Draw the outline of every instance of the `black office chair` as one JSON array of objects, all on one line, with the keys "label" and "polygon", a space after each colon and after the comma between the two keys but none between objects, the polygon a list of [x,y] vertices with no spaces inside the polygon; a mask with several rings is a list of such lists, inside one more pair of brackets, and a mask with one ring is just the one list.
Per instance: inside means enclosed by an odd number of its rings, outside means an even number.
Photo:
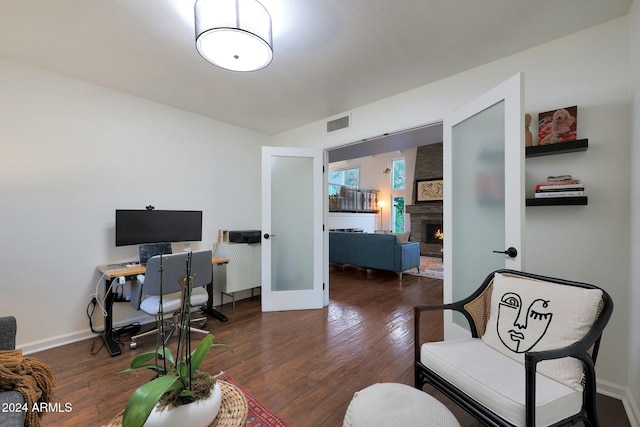
[{"label": "black office chair", "polygon": [[[194,276],[193,289],[190,301],[192,307],[203,306],[207,303],[209,297],[206,288],[212,277],[212,250],[206,250],[189,253],[182,253],[166,255],[158,255],[150,258],[147,262],[145,275],[138,276],[136,281],[132,281],[131,298],[131,305],[135,308],[156,317],[156,328],[132,337],[129,345],[132,350],[137,347],[137,339],[142,337],[159,333],[165,343],[177,330],[180,325],[177,316],[181,307],[182,299],[180,280],[186,273],[188,256],[191,256],[190,273]],[[206,317],[190,320],[194,322],[200,322],[200,328],[206,327]],[[190,331],[206,334],[210,333],[205,330],[190,327]],[[162,278],[162,292],[160,288]],[[162,293],[162,304],[160,297]],[[165,319],[166,315],[170,319]]]}]

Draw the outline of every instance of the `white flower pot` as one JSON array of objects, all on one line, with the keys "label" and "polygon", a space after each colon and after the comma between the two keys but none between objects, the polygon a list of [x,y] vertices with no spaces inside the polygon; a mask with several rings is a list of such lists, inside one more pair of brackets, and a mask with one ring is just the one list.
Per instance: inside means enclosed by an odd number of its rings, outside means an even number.
[{"label": "white flower pot", "polygon": [[172,427],[186,425],[190,427],[208,427],[216,417],[221,406],[222,394],[219,382],[216,382],[208,398],[185,405],[170,408],[170,409],[165,408],[159,411],[157,407],[153,410],[145,423],[143,427]]}]

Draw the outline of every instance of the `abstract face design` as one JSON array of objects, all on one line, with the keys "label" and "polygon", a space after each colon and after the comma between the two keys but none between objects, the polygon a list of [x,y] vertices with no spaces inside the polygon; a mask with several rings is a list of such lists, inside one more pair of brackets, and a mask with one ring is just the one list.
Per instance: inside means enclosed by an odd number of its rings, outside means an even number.
[{"label": "abstract face design", "polygon": [[532,349],[540,340],[544,335],[551,321],[553,315],[550,311],[548,300],[538,299],[531,301],[523,301],[520,295],[510,292],[506,292],[501,298],[498,311],[497,328],[498,336],[505,346],[516,353],[523,353]]}]

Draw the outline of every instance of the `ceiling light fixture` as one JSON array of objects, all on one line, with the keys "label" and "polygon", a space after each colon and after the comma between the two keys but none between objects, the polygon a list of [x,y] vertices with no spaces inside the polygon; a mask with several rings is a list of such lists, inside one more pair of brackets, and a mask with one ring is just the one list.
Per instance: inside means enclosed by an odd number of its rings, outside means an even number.
[{"label": "ceiling light fixture", "polygon": [[222,68],[234,71],[253,71],[261,69],[270,64],[273,56],[271,18],[265,7],[256,0],[197,0],[194,7],[195,17],[196,48],[201,56],[209,62]]}]

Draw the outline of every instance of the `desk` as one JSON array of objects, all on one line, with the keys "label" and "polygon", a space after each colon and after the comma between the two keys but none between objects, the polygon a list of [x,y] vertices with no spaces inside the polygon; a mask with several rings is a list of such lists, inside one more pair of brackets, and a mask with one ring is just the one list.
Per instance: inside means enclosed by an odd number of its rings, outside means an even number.
[{"label": "desk", "polygon": [[[111,292],[113,281],[119,277],[124,277],[130,280],[136,280],[136,276],[140,274],[145,274],[147,268],[142,265],[136,265],[129,267],[122,265],[121,268],[118,264],[98,265],[97,269],[105,278],[105,310],[107,314],[105,317],[104,330],[101,334],[109,353],[112,357],[121,354],[120,348],[113,338],[113,313],[114,293]],[[223,322],[228,321],[227,317],[213,308],[213,280],[207,285],[208,297],[207,305],[203,312],[214,317]],[[212,256],[212,265],[226,264],[229,263],[230,259],[216,256]]]}]

